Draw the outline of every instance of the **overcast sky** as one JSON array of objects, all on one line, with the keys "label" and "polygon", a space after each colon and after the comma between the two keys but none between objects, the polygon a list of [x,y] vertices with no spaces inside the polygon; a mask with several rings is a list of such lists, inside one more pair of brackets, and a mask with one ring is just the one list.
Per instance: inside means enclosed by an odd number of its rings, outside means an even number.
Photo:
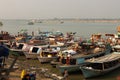
[{"label": "overcast sky", "polygon": [[0,19],[22,19],[41,18],[73,18],[120,18],[120,0],[0,0]]}]

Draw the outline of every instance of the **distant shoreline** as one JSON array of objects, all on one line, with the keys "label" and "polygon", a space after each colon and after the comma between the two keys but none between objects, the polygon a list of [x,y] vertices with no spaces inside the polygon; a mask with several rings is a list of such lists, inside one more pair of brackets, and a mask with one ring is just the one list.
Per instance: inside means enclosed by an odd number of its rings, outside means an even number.
[{"label": "distant shoreline", "polygon": [[104,23],[116,23],[120,22],[120,19],[44,19],[41,21],[64,21],[65,23],[65,21],[78,22],[86,22],[84,23],[88,22],[99,23],[97,22]]},{"label": "distant shoreline", "polygon": [[53,22],[55,21],[60,22],[58,21],[62,22],[60,21],[64,22],[68,21],[75,22],[94,22],[99,23],[97,22],[104,23],[116,23],[120,22],[120,19],[76,19],[72,18],[74,19],[70,18],[72,19],[67,18],[69,19],[66,19],[62,18],[64,19],[56,18],[54,19],[1,19],[1,21],[4,20],[25,20],[29,21],[30,20],[42,21],[45,22],[43,21],[47,22],[46,21],[50,22],[54,21]]}]

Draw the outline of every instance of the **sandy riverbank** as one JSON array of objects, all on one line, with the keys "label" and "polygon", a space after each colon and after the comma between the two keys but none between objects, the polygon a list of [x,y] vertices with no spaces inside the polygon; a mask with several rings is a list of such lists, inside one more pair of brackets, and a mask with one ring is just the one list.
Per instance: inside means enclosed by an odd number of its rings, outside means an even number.
[{"label": "sandy riverbank", "polygon": [[[48,77],[44,76],[44,72],[42,72],[42,70],[47,70],[45,72],[51,74],[51,75],[54,74],[60,76],[61,76],[61,73],[59,73],[58,69],[54,68],[49,64],[41,64],[37,59],[35,60],[29,59],[31,60],[26,59],[25,56],[20,56],[17,61],[15,65],[19,68],[15,69],[14,69],[10,72],[9,79],[12,80],[21,80],[20,76],[23,69],[27,70],[28,73],[29,71],[29,73],[33,71],[37,72],[36,73],[36,80],[54,80],[52,79],[47,76]],[[12,62],[14,57],[9,56],[9,57],[10,58],[6,59],[6,63],[8,67],[10,66]]]}]

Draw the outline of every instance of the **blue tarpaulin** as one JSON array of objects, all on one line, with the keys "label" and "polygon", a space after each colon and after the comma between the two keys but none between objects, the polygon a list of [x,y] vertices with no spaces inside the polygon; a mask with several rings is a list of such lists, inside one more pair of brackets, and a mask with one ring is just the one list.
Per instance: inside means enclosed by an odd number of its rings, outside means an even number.
[{"label": "blue tarpaulin", "polygon": [[3,56],[7,57],[9,54],[9,49],[7,47],[0,45],[0,57]]}]

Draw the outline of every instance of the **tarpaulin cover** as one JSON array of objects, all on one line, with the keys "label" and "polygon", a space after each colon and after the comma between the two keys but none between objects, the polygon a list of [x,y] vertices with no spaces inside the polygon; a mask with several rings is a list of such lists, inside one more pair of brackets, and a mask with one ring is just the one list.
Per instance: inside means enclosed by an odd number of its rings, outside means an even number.
[{"label": "tarpaulin cover", "polygon": [[9,49],[7,47],[0,45],[0,57],[3,56],[7,57],[9,54]]}]

